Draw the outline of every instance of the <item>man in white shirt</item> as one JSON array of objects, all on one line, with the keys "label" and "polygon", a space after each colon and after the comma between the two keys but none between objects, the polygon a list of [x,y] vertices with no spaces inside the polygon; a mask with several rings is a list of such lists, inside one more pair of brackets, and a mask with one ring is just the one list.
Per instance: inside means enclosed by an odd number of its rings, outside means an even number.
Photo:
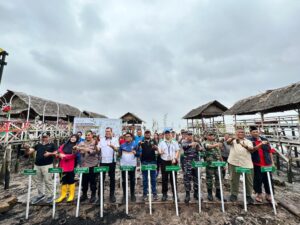
[{"label": "man in white shirt", "polygon": [[[173,194],[173,200],[175,197],[173,183],[172,172],[167,172],[166,170],[166,166],[174,165],[178,165],[179,153],[180,149],[177,141],[172,140],[172,137],[170,133],[170,130],[165,130],[165,140],[164,140],[160,142],[158,147],[161,158],[162,179],[162,195],[163,193],[162,201],[166,201],[168,197],[167,193],[168,191],[168,181],[170,176],[170,180]],[[175,174],[175,182],[177,186],[177,171]]]},{"label": "man in white shirt", "polygon": [[[112,128],[108,127],[105,130],[105,137],[100,139],[98,146],[100,149],[100,166],[108,166],[109,170],[108,174],[110,178],[110,202],[112,203],[116,202],[115,193],[115,177],[116,159],[116,155],[118,151],[119,147],[119,143],[118,139],[113,137]],[[98,197],[99,195],[98,203],[100,200],[100,187],[98,190]],[[103,184],[104,184],[106,173],[104,173],[103,176]]]}]

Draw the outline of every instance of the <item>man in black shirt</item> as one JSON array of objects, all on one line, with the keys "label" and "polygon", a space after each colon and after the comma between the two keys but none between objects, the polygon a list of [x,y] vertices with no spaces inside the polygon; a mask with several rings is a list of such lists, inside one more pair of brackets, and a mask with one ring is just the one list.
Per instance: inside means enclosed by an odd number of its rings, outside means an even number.
[{"label": "man in black shirt", "polygon": [[[53,201],[52,192],[52,179],[51,174],[48,173],[48,169],[53,167],[53,159],[56,154],[57,147],[52,143],[49,142],[49,134],[47,133],[43,133],[42,136],[42,142],[38,144],[33,148],[29,148],[29,146],[27,146],[26,151],[27,154],[31,154],[36,153],[35,159],[35,163],[34,168],[37,172],[35,176],[33,176],[33,179],[36,185],[38,190],[38,195],[32,198],[32,204],[35,204],[45,199],[46,204],[47,203],[51,203]],[[45,194],[44,191],[44,184],[45,186]]]},{"label": "man in black shirt", "polygon": [[[156,156],[155,152],[158,148],[157,149],[157,144],[155,140],[151,139],[151,132],[148,130],[146,130],[144,135],[144,139],[145,140],[140,143],[141,151],[141,161],[142,165],[147,165],[152,164],[150,165],[155,165],[157,164],[156,160]],[[156,184],[156,171],[155,170],[151,171],[150,170],[151,182],[153,196],[153,199],[156,200],[158,199],[157,195]],[[148,187],[148,173],[147,171],[143,171],[143,197],[144,201],[147,201]]]}]

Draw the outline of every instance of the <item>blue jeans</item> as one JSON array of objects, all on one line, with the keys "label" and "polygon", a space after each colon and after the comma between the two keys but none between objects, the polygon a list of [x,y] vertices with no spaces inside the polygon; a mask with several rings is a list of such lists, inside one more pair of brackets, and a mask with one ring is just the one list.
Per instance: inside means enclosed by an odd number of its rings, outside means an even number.
[{"label": "blue jeans", "polygon": [[[148,194],[148,171],[142,171],[143,177],[143,194],[144,196]],[[152,194],[155,195],[157,194],[156,185],[156,170],[152,170],[154,171],[150,171],[151,182],[152,190]],[[150,162],[144,162],[146,161],[142,162],[142,165],[147,165],[151,164],[155,165],[157,164],[156,161]]]}]

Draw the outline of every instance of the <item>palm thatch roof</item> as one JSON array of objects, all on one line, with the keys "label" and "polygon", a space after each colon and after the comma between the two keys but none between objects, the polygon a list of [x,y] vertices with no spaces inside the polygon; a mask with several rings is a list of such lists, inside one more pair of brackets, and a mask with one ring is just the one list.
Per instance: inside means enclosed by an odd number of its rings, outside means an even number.
[{"label": "palm thatch roof", "polygon": [[57,103],[53,101],[25,94],[25,93],[9,90],[0,98],[2,102],[7,102],[8,104],[10,100],[13,95],[12,104],[12,110],[9,114],[14,115],[23,113],[27,114],[27,111],[29,103],[30,98],[30,118],[34,118],[37,116],[43,117],[43,111],[45,104],[47,104],[45,108],[45,117],[49,118],[57,118],[58,106],[59,106],[59,118],[75,117],[80,115],[80,111],[78,108],[71,106],[67,104]]},{"label": "palm thatch roof", "polygon": [[136,124],[142,124],[144,121],[134,114],[133,113],[127,112],[127,113],[120,117],[120,120],[121,118],[123,123]]},{"label": "palm thatch roof", "polygon": [[83,117],[94,118],[108,118],[104,115],[100,114],[84,110],[83,113]]},{"label": "palm thatch roof", "polygon": [[227,110],[227,107],[220,103],[219,101],[215,100],[210,102],[209,102],[206,104],[199,106],[199,107],[192,110],[183,117],[183,119],[193,119],[210,118],[220,116]]},{"label": "palm thatch roof", "polygon": [[296,109],[300,109],[300,82],[298,82],[287,86],[272,90],[268,90],[263,93],[243,99],[234,104],[229,110],[224,113],[226,115],[241,115],[261,113],[265,114],[266,113],[279,112],[291,110]]}]

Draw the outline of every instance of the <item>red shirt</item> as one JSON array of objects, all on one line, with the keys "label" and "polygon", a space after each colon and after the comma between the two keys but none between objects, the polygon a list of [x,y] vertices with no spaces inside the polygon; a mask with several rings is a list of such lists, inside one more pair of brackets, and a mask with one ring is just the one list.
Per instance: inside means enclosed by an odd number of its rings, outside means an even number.
[{"label": "red shirt", "polygon": [[[271,166],[271,164],[266,164],[264,154],[263,155],[263,150],[261,147],[256,151],[258,151],[260,162],[258,163],[253,163],[254,165],[263,167],[266,166]],[[262,142],[261,140],[257,140],[256,142],[255,140],[255,144],[256,146],[258,145]],[[274,153],[274,149],[271,149],[270,147],[269,153]]]}]

